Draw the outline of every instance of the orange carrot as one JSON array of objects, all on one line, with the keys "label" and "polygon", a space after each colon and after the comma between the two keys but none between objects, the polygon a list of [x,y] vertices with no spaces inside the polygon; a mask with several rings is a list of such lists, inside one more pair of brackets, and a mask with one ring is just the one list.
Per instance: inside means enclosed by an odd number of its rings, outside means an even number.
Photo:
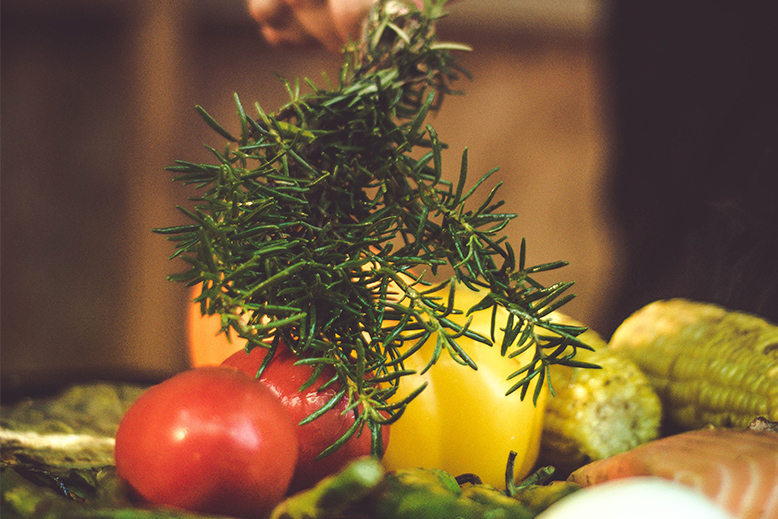
[{"label": "orange carrot", "polygon": [[778,519],[778,434],[767,431],[715,428],[707,428],[670,436],[644,444],[630,451],[588,464],[574,472],[568,479],[583,486],[590,486],[610,480],[636,476],[655,476],[675,481],[699,491],[735,517],[742,519]]}]

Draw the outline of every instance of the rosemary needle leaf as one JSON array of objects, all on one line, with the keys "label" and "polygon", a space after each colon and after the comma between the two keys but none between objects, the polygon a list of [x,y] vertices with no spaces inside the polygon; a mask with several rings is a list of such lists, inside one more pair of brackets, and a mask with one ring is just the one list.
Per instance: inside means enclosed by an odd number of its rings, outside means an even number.
[{"label": "rosemary needle leaf", "polygon": [[321,408],[315,411],[304,419],[298,423],[300,425],[304,425],[311,422],[317,418],[321,416],[331,409],[335,407],[347,393],[347,389],[345,388],[333,395],[333,397],[326,402]]},{"label": "rosemary needle leaf", "polygon": [[344,444],[364,425],[364,420],[356,419],[350,428],[337,440],[318,455],[316,459],[321,459],[327,456],[333,452]]},{"label": "rosemary needle leaf", "polygon": [[210,127],[220,135],[228,140],[233,142],[237,142],[239,140],[234,137],[226,130],[201,106],[197,105],[195,108],[200,115]]}]

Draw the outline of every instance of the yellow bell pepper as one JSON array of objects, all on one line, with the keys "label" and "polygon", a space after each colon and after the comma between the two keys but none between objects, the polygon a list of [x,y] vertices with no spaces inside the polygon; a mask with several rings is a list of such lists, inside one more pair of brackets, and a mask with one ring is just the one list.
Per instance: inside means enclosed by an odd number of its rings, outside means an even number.
[{"label": "yellow bell pepper", "polygon": [[[457,363],[444,351],[435,365],[422,375],[417,374],[429,363],[435,346],[434,335],[414,354],[405,361],[405,368],[414,370],[418,373],[404,377],[395,398],[402,398],[427,381],[427,388],[408,405],[403,415],[392,425],[390,438],[383,460],[388,470],[420,467],[441,469],[454,475],[474,472],[484,483],[505,489],[505,471],[510,450],[516,451],[515,477],[520,480],[530,472],[538,456],[547,391],[544,387],[535,406],[532,397],[535,381],[523,401],[518,391],[506,396],[506,392],[512,384],[507,377],[532,359],[531,350],[515,358],[500,355],[500,344],[508,313],[500,307],[496,320],[495,333],[496,344],[491,347],[462,336],[458,342],[478,366],[477,370]],[[479,301],[483,296],[461,285],[456,289],[455,306],[466,311]],[[484,336],[490,336],[492,314],[490,309],[474,313],[470,329]],[[451,319],[463,325],[468,316],[458,315]],[[440,296],[446,297],[448,288]]]}]

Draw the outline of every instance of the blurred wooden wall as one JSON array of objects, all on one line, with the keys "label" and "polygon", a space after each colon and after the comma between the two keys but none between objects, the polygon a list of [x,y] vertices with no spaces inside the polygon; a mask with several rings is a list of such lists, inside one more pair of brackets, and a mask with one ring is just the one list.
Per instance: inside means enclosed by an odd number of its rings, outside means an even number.
[{"label": "blurred wooden wall", "polygon": [[[263,43],[240,0],[179,2],[150,0],[103,2],[92,0],[5,0],[2,5],[2,182],[1,379],[4,393],[28,391],[82,378],[156,379],[186,368],[184,290],[164,278],[183,266],[167,260],[173,246],[149,230],[182,222],[174,207],[189,194],[162,169],[176,159],[211,160],[202,144],[223,145],[223,141],[204,126],[192,107],[199,103],[230,129],[236,126],[232,96],[236,91],[248,107],[255,101],[271,111],[287,99],[277,74],[290,79],[338,73],[339,57],[315,48],[272,48]],[[608,143],[597,14],[588,2],[537,2],[496,2],[487,14],[466,0],[452,7],[452,15],[441,23],[442,36],[471,44],[475,50],[464,58],[474,80],[460,83],[467,96],[449,98],[432,124],[451,149],[443,160],[451,179],[458,173],[461,151],[468,146],[473,177],[499,165],[507,209],[520,215],[507,229],[514,243],[526,236],[531,263],[567,259],[572,265],[555,273],[553,280],[575,280],[578,297],[565,311],[597,328],[605,302],[618,279],[618,249],[601,198]]]}]

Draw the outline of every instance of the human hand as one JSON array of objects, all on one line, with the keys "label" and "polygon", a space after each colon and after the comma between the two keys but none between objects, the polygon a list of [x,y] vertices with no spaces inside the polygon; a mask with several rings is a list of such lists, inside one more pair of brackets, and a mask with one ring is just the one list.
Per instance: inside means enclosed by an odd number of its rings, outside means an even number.
[{"label": "human hand", "polygon": [[[310,41],[317,41],[332,50],[339,50],[348,40],[356,40],[359,36],[362,22],[367,13],[376,0],[247,0],[249,11],[254,19],[259,23],[262,34],[270,44],[300,44]],[[423,0],[412,0],[421,8]]]}]

